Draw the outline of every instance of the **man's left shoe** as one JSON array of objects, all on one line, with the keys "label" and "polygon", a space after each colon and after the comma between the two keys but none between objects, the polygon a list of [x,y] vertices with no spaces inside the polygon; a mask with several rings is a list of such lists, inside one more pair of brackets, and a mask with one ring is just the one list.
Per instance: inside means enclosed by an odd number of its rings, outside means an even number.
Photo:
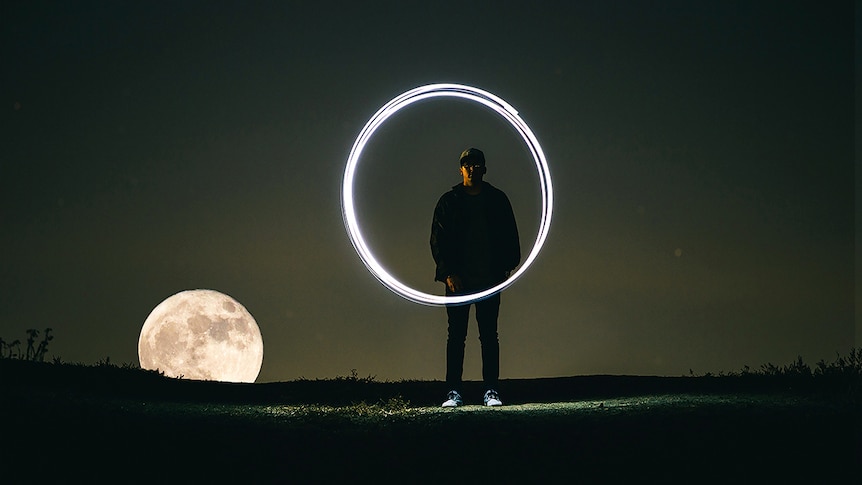
[{"label": "man's left shoe", "polygon": [[502,402],[499,397],[498,393],[494,390],[488,390],[484,395],[484,404],[491,407],[502,406]]}]

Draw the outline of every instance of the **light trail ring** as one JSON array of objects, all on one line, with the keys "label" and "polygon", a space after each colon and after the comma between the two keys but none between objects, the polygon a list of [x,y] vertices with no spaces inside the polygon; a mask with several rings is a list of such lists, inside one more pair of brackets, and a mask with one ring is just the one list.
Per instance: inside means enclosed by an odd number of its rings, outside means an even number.
[{"label": "light trail ring", "polygon": [[[488,297],[512,285],[527,269],[537,257],[546,239],[550,225],[553,206],[553,193],[551,179],[546,159],[538,140],[513,107],[495,95],[473,87],[457,84],[432,84],[415,88],[392,99],[377,111],[364,126],[354,143],[347,161],[342,186],[342,210],[345,227],[355,249],[370,272],[382,283],[392,291],[413,302],[437,306],[471,303]],[[522,137],[534,159],[539,177],[542,195],[542,215],[535,242],[532,249],[522,264],[508,279],[493,287],[476,293],[453,296],[433,295],[416,290],[402,283],[389,273],[375,258],[362,235],[356,216],[354,197],[354,177],[363,150],[377,129],[390,117],[400,110],[418,101],[441,96],[456,97],[473,101],[490,108],[511,124]]]}]

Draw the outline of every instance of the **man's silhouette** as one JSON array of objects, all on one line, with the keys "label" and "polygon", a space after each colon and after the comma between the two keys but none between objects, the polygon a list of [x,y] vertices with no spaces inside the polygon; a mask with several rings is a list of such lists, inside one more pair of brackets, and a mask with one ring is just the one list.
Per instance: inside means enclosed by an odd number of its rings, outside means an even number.
[{"label": "man's silhouette", "polygon": [[[434,211],[430,241],[432,255],[437,265],[435,280],[445,283],[447,296],[473,293],[492,287],[505,280],[520,261],[520,248],[517,227],[511,205],[505,193],[483,180],[486,170],[484,153],[476,148],[469,148],[460,155],[460,171],[463,181],[441,196]],[[473,304],[447,305],[448,333],[446,356],[446,382],[450,391],[443,407],[455,407],[463,404],[461,393],[464,354],[470,306],[475,306],[482,356],[482,373],[485,386],[484,404],[497,407],[502,404],[497,391],[499,374],[499,347],[497,325],[500,303],[500,292]]]}]

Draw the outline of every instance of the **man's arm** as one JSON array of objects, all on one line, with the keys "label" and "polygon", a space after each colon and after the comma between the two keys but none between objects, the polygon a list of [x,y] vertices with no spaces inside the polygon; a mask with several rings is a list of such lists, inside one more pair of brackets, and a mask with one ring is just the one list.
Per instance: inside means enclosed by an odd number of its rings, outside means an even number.
[{"label": "man's arm", "polygon": [[435,280],[450,284],[446,281],[451,274],[449,251],[451,244],[451,236],[448,230],[449,226],[445,200],[442,196],[436,206],[434,212],[431,226],[430,245],[432,256],[436,264],[436,269]]},{"label": "man's arm", "polygon": [[503,212],[504,222],[503,226],[504,230],[503,235],[503,247],[506,248],[505,259],[507,273],[506,277],[508,278],[510,272],[520,263],[521,257],[519,237],[517,225],[511,204],[507,196],[501,192],[503,196],[502,208]]}]

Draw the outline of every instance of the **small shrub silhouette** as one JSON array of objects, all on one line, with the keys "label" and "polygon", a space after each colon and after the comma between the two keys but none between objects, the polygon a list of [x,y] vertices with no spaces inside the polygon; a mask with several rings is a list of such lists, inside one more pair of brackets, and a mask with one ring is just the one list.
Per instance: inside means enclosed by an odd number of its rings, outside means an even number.
[{"label": "small shrub silhouette", "polygon": [[19,358],[20,352],[20,340],[15,340],[9,343],[5,342],[1,337],[0,339],[0,357],[5,358],[11,358],[9,359]]},{"label": "small shrub silhouette", "polygon": [[26,332],[28,336],[26,341],[27,345],[26,349],[22,353],[21,348],[21,341],[17,339],[9,343],[0,337],[0,358],[18,359],[23,360],[39,362],[43,362],[50,342],[54,338],[51,334],[52,328],[46,328],[42,339],[37,345],[36,342],[40,334],[39,330],[33,329],[27,329]]},{"label": "small shrub silhouette", "polygon": [[359,377],[357,369],[353,368],[348,376],[337,376],[334,380],[341,381],[361,383],[373,383],[376,379],[376,375],[369,375],[365,377]]},{"label": "small shrub silhouette", "polygon": [[835,362],[830,363],[826,363],[823,359],[818,362],[814,371],[814,375],[819,376],[827,376],[838,375],[856,377],[862,376],[862,348],[859,349],[853,348],[846,358],[837,353]]},{"label": "small shrub silhouette", "polygon": [[801,356],[797,356],[797,359],[790,364],[779,367],[771,363],[768,363],[761,366],[761,374],[768,376],[776,376],[787,377],[806,378],[812,376],[812,371],[809,365],[804,362]]}]

